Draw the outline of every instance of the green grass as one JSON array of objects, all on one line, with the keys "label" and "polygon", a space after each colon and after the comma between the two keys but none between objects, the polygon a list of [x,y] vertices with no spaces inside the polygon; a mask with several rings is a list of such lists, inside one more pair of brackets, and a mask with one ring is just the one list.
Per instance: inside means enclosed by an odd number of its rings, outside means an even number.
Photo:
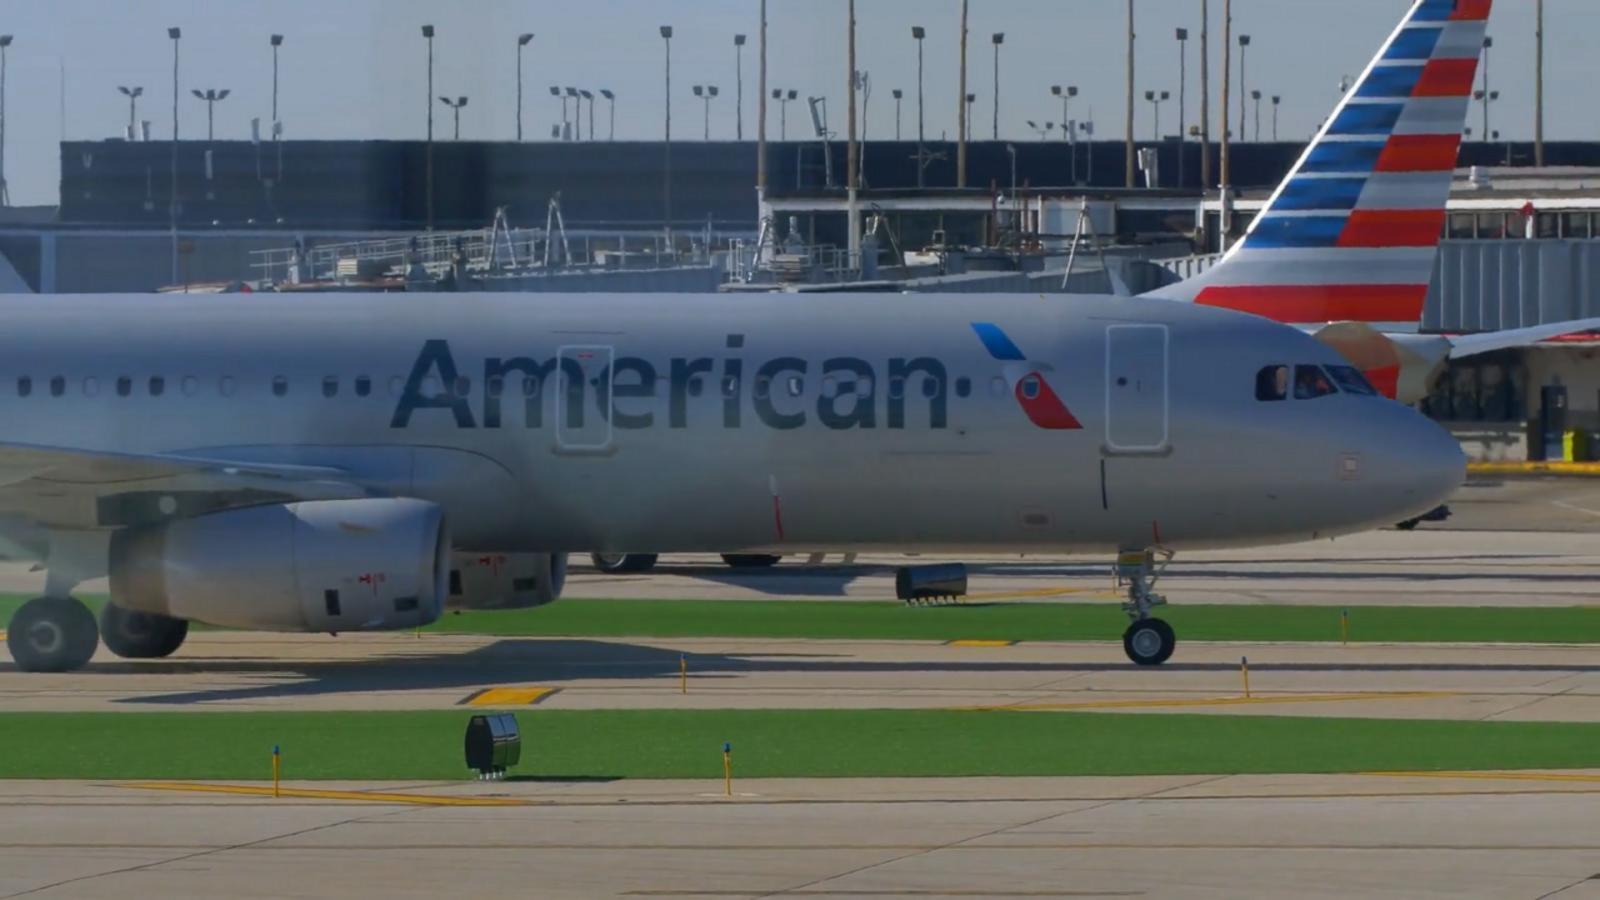
[{"label": "green grass", "polygon": [[[561,601],[549,607],[517,611],[448,613],[431,631],[512,636],[689,638],[694,637],[913,640],[996,639],[1030,641],[1118,641],[1128,622],[1116,602],[980,604],[911,608],[892,602],[763,599],[734,601],[585,599]],[[1351,606],[1350,639],[1354,642],[1435,642],[1600,643],[1600,605],[1558,608]],[[1321,606],[1175,604],[1160,611],[1184,640],[1329,642],[1340,640],[1340,608]],[[0,622],[4,622],[24,598],[0,596]],[[105,601],[91,596],[85,600],[96,608]]]},{"label": "green grass", "polygon": [[[615,711],[524,710],[518,713],[524,733],[524,761],[513,774],[557,778],[720,778],[722,742],[733,743],[736,775],[750,777],[1209,774],[1600,767],[1600,724],[1436,721],[1223,716],[895,710]],[[283,747],[285,777],[293,779],[449,779],[465,777],[460,745],[468,711],[337,713],[0,713],[0,777],[95,779],[265,779],[272,745]]]},{"label": "green grass", "polygon": [[[503,635],[615,637],[713,637],[942,640],[969,639],[1116,641],[1128,625],[1118,603],[1040,603],[909,608],[895,602],[756,600],[745,601],[571,600],[534,610],[448,614],[434,628],[441,631]],[[1600,606],[1529,609],[1497,608],[1349,607],[1352,642],[1600,642]],[[1275,641],[1339,641],[1341,609],[1329,607],[1250,605],[1176,605],[1160,610],[1184,640]]]}]

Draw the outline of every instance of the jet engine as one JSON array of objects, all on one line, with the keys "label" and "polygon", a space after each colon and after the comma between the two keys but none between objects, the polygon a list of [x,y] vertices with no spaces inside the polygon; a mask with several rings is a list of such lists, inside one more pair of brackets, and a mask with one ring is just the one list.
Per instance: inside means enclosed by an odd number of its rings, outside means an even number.
[{"label": "jet engine", "polygon": [[157,525],[133,527],[112,535],[109,570],[112,603],[125,609],[244,629],[315,632],[403,629],[430,623],[440,616],[445,599],[451,547],[440,506],[414,499],[361,499],[305,502],[242,508]]},{"label": "jet engine", "polygon": [[456,553],[450,574],[449,606],[477,610],[519,609],[546,605],[560,598],[564,585],[567,567],[567,554]]}]

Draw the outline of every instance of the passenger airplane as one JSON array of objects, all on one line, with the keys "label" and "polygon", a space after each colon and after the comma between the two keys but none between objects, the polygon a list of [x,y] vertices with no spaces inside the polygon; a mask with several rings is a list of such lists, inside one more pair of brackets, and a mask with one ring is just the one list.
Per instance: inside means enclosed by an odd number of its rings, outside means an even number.
[{"label": "passenger airplane", "polygon": [[[540,605],[560,597],[568,552],[1058,551],[1116,553],[1129,583],[1124,649],[1137,664],[1160,664],[1174,652],[1174,631],[1154,615],[1157,553],[1206,547],[1248,547],[1357,533],[1433,509],[1461,483],[1465,464],[1457,443],[1433,422],[1379,395],[1339,353],[1296,328],[1210,305],[1112,297],[938,296],[398,295],[259,295],[10,298],[1,305],[0,411],[9,427],[0,449],[0,532],[9,555],[38,561],[48,570],[44,595],[19,608],[6,639],[20,669],[57,672],[86,665],[101,638],[119,656],[152,659],[178,650],[192,621],[242,628],[316,632],[410,628],[435,620],[449,601],[476,608]],[[1420,0],[1406,27],[1457,30],[1436,14],[1481,8],[1472,0]],[[99,621],[70,594],[83,581],[109,575],[112,596]],[[1368,262],[1316,266],[1317,278],[1354,280]],[[1211,271],[1212,280],[1240,270],[1233,260]]]},{"label": "passenger airplane", "polygon": [[1600,318],[1459,336],[1417,334],[1444,227],[1446,208],[1492,0],[1426,0],[1411,11],[1332,114],[1240,241],[1208,273],[1143,295],[1248,312],[1306,328],[1358,366],[1384,394],[1410,404],[1425,398],[1448,360],[1534,344],[1556,336],[1600,328]]}]

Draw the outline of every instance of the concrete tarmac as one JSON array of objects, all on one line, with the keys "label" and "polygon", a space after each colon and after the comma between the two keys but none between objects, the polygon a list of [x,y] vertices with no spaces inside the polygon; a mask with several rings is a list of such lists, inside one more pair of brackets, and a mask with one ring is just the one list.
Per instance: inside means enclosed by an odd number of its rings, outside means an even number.
[{"label": "concrete tarmac", "polygon": [[765,897],[1156,897],[1239,898],[1325,897],[1600,898],[1600,773],[1415,775],[742,781],[726,799],[716,783],[694,782],[288,785],[345,794],[330,798],[253,796],[103,784],[0,782],[0,898],[435,897],[464,896],[752,898]]},{"label": "concrete tarmac", "polygon": [[[1184,642],[1175,661],[1153,671],[1128,664],[1119,643],[1029,643],[997,647],[902,641],[710,639],[617,640],[390,634],[331,636],[199,632],[192,635],[180,655],[162,662],[127,662],[104,653],[85,671],[54,675],[17,673],[0,663],[0,711],[142,711],[440,709],[473,704],[507,708],[535,702],[549,708],[1018,708],[1041,711],[1160,712],[1501,720],[1600,721],[1600,656],[1592,646],[1263,644]],[[1249,656],[1251,695],[1244,698],[1240,658]],[[680,682],[680,658],[688,662],[687,694]]]}]

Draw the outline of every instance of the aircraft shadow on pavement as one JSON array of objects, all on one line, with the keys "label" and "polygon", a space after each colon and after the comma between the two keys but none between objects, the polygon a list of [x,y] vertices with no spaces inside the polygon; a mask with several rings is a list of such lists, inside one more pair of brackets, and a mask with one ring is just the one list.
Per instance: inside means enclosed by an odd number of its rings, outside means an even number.
[{"label": "aircraft shadow on pavement", "polygon": [[[1139,673],[1142,687],[1151,684],[1150,676],[1238,671],[1234,663],[1168,663],[1159,670],[1140,670],[1125,662],[965,660],[866,660],[835,653],[681,654],[679,650],[647,644],[571,639],[504,639],[470,651],[428,650],[379,658],[332,661],[276,661],[259,658],[185,661],[181,656],[160,662],[91,664],[83,675],[113,679],[119,675],[177,675],[258,676],[268,681],[259,684],[142,694],[116,701],[133,705],[160,706],[336,695],[345,693],[461,690],[463,699],[477,689],[514,684],[536,684],[559,687],[564,681],[656,680],[675,685],[679,676],[680,655],[686,657],[691,676],[703,683],[709,677],[725,683],[745,675],[769,673],[809,674],[959,673],[980,677],[987,674],[1027,673],[1043,676],[1095,673]],[[1252,667],[1259,672],[1439,673],[1542,672],[1572,674],[1600,672],[1600,660],[1593,665],[1445,662],[1437,663],[1264,662]],[[7,663],[0,670],[15,670]]]}]

